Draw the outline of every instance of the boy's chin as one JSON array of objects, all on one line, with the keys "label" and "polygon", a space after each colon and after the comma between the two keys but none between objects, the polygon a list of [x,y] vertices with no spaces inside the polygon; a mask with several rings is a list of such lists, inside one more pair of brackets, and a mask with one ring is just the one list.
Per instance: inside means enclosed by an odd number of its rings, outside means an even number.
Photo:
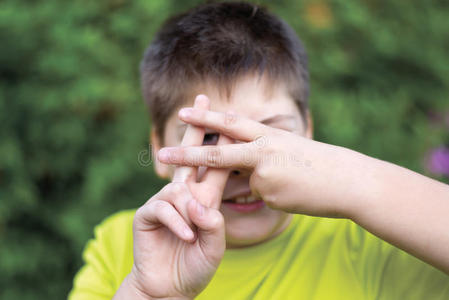
[{"label": "boy's chin", "polygon": [[226,247],[227,249],[248,247],[257,245],[265,242],[275,237],[284,231],[287,227],[291,219],[291,215],[285,212],[277,211],[268,208],[256,214],[241,214],[237,215],[228,213],[224,210],[222,210],[225,219],[226,237]]}]

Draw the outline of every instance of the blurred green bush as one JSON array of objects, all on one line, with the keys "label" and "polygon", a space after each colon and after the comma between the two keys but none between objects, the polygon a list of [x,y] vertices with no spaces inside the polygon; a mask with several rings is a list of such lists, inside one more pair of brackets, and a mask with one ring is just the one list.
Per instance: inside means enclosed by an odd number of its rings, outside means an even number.
[{"label": "blurred green bush", "polygon": [[[115,211],[139,206],[164,184],[155,177],[150,166],[139,164],[138,155],[147,155],[149,121],[140,94],[138,66],[142,53],[163,20],[168,16],[197,4],[202,1],[130,0],[21,1],[3,0],[0,6],[0,299],[64,299],[71,287],[72,278],[81,265],[81,252],[85,243],[92,235],[93,226]],[[340,145],[429,174],[425,167],[426,152],[449,142],[449,105],[448,97],[449,85],[449,4],[445,1],[399,1],[385,0],[345,1],[257,1],[267,6],[293,26],[305,43],[309,55],[312,88],[311,99],[317,140]]]}]

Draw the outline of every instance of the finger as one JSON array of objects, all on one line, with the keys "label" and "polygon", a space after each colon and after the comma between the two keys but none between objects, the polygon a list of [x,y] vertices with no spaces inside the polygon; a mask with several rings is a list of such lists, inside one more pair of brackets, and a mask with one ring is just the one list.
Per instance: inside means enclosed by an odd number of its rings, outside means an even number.
[{"label": "finger", "polygon": [[243,144],[235,144],[215,146],[169,147],[162,148],[158,153],[158,159],[163,163],[176,165],[199,166],[203,166],[215,168],[236,168],[251,169],[255,168],[261,156],[259,149],[254,143],[245,143]]},{"label": "finger", "polygon": [[[188,124],[187,128],[183,137],[181,145],[184,146],[198,146],[202,144],[204,137],[205,131],[204,127],[198,127],[194,125]],[[175,171],[173,179],[173,182],[185,182],[189,179],[192,180],[196,180],[197,172],[197,168],[184,166],[179,166]],[[209,99],[204,95],[198,95],[195,100],[194,107],[199,110],[208,110],[210,103]]]},{"label": "finger", "polygon": [[[174,182],[166,185],[157,195],[158,199],[166,201],[173,205],[183,218],[187,225],[192,229],[194,229],[193,223],[191,221],[188,215],[187,209],[187,205],[188,201],[194,198],[187,184],[182,182]],[[150,199],[149,201],[154,201]]]},{"label": "finger", "polygon": [[202,249],[207,257],[210,259],[209,261],[218,265],[224,252],[225,246],[225,232],[223,215],[216,209],[207,207],[202,205],[197,201],[191,200],[188,205],[189,211],[189,215],[193,222],[198,227],[198,240]]},{"label": "finger", "polygon": [[[211,192],[210,198],[212,202],[208,207],[218,208],[220,205],[223,192],[231,169],[214,168],[210,167],[206,170],[202,180],[201,185],[206,186],[206,190],[210,190]],[[233,144],[233,140],[226,136],[221,134],[218,141],[217,145]]]},{"label": "finger", "polygon": [[155,230],[162,225],[166,227],[179,238],[186,241],[191,241],[195,239],[195,235],[193,232],[181,216],[172,205],[165,201],[156,199],[149,202],[136,211],[135,222],[136,230],[143,231]]},{"label": "finger", "polygon": [[195,108],[184,108],[180,110],[178,115],[180,119],[186,123],[212,129],[232,138],[243,141],[252,141],[261,136],[265,136],[272,131],[272,128],[259,122],[243,117],[239,116],[232,112],[225,113],[201,110]]}]

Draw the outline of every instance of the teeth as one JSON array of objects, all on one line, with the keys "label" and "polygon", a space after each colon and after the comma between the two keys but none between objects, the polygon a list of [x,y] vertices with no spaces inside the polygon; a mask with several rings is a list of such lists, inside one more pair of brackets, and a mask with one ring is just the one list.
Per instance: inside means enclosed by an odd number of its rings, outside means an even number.
[{"label": "teeth", "polygon": [[246,197],[246,203],[250,203],[256,201],[257,200],[254,196],[250,195],[251,196]]},{"label": "teeth", "polygon": [[245,197],[237,197],[236,199],[236,203],[242,204],[246,202],[246,201]]},{"label": "teeth", "polygon": [[250,195],[251,196],[243,197],[238,197],[234,199],[236,200],[232,201],[239,204],[243,204],[255,202],[258,199],[254,196]]}]

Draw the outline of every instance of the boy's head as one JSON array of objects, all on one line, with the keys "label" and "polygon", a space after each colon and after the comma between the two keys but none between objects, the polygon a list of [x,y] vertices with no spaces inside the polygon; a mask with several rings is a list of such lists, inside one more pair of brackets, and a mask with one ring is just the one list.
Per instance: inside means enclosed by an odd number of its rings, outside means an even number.
[{"label": "boy's head", "polygon": [[301,42],[291,28],[283,21],[254,4],[235,2],[226,2],[203,5],[168,20],[163,26],[147,50],[141,64],[141,81],[144,98],[149,107],[154,129],[163,143],[166,123],[169,117],[176,109],[192,100],[196,93],[205,82],[215,85],[227,98],[232,92],[233,86],[243,76],[250,74],[257,76],[267,76],[268,88],[280,83],[284,84],[305,120],[308,108],[309,79],[307,67],[307,57]]},{"label": "boy's head", "polygon": [[[162,146],[180,145],[185,127],[177,118],[177,110],[182,106],[191,105],[196,95],[206,94],[211,99],[211,111],[233,111],[240,115],[304,136],[311,137],[312,131],[308,110],[308,82],[307,59],[304,48],[292,29],[285,23],[263,9],[252,4],[231,2],[203,5],[167,21],[155,38],[146,52],[141,65],[141,81],[145,100],[149,107],[153,123],[152,134],[152,143],[156,151]],[[287,213],[270,209],[266,206],[251,212],[242,213],[233,209],[229,201],[223,201],[220,210],[224,214],[228,247],[242,247],[266,241],[276,235],[284,229],[290,219]],[[251,194],[249,186],[249,172],[244,170],[233,170],[228,179],[223,195],[223,200],[240,201]],[[156,162],[156,172],[163,177],[170,177],[172,170],[167,166]],[[206,131],[205,144],[214,144],[217,140],[217,135]]]}]

